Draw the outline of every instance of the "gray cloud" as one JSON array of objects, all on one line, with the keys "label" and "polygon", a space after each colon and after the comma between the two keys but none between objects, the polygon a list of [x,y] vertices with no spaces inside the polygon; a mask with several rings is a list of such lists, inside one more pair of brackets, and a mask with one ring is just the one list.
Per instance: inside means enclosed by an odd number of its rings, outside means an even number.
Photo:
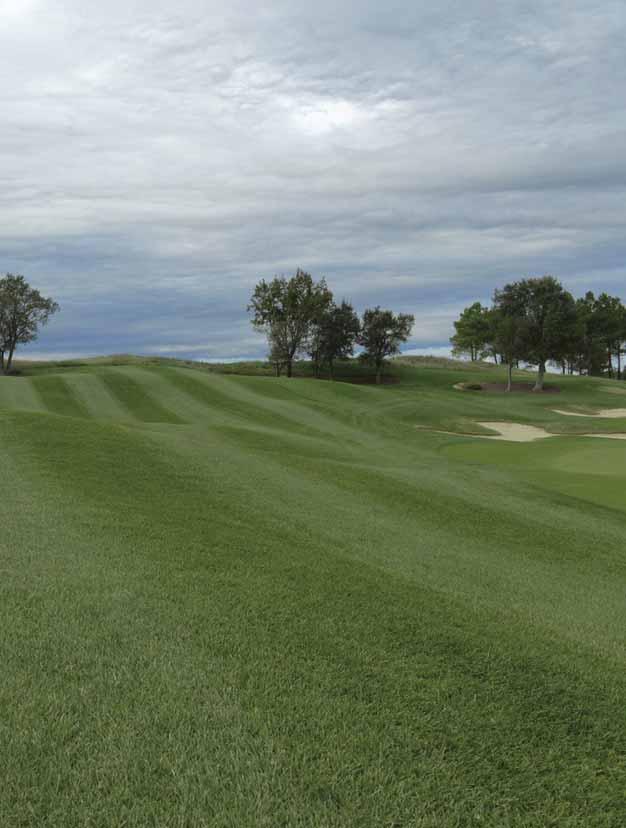
[{"label": "gray cloud", "polygon": [[0,42],[4,66],[0,92],[4,126],[0,134],[0,269],[22,272],[64,306],[35,349],[61,353],[129,351],[232,358],[261,355],[265,347],[246,322],[245,305],[256,278],[301,267],[328,278],[338,295],[352,298],[358,307],[378,303],[417,314],[413,347],[445,347],[454,315],[470,300],[487,300],[497,284],[525,274],[552,272],[578,293],[590,287],[625,294],[626,88],[626,8],[622,2],[526,0],[495,4],[486,0],[429,4],[401,0],[233,2],[182,0],[174,8],[163,0],[100,3],[71,0],[0,0]]}]

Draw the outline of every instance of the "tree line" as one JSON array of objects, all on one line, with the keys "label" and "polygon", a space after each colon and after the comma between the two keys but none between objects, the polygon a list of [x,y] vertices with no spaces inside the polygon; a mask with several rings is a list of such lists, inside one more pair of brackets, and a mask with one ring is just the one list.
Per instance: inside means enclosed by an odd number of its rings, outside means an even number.
[{"label": "tree line", "polygon": [[563,373],[597,375],[626,379],[626,371],[622,371],[622,357],[626,351],[626,308],[619,298],[603,293],[596,297],[593,292],[587,292],[584,297],[576,299],[552,276],[518,280],[494,291],[492,307],[486,307],[477,302],[466,308],[454,324],[455,332],[451,339],[453,354],[469,356],[471,360],[491,358],[508,366],[507,390],[511,389],[512,369],[522,363],[537,367],[538,372],[535,390],[542,390],[547,363],[560,367]]},{"label": "tree line", "polygon": [[269,347],[269,356],[278,377],[284,369],[288,377],[292,376],[294,359],[305,354],[311,358],[317,378],[323,368],[327,369],[332,380],[336,361],[352,357],[356,344],[364,349],[358,356],[362,361],[373,366],[378,384],[382,382],[384,362],[387,357],[399,352],[401,344],[408,339],[414,323],[414,316],[407,314],[398,314],[377,307],[366,309],[360,319],[349,301],[343,300],[337,303],[325,280],[315,281],[310,274],[298,269],[293,277],[276,277],[268,282],[263,279],[256,286],[248,307],[254,328],[266,334]]},{"label": "tree line", "polygon": [[37,338],[39,327],[46,324],[50,317],[59,310],[59,306],[53,299],[42,296],[39,291],[31,287],[22,275],[8,274],[0,280],[0,373],[9,374],[12,369],[14,355],[18,345],[32,342]]}]

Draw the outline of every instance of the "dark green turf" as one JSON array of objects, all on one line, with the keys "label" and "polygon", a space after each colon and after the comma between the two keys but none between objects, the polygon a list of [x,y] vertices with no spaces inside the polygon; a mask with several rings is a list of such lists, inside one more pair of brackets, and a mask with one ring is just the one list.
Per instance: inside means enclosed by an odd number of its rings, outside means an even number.
[{"label": "dark green turf", "polygon": [[[87,408],[64,379],[60,376],[39,376],[31,380],[32,385],[40,397],[44,407],[51,412],[68,416],[81,417],[89,416]],[[18,379],[12,379],[13,384],[24,381]]]},{"label": "dark green turf", "polygon": [[120,402],[135,419],[149,423],[154,423],[158,422],[179,424],[183,422],[177,414],[161,405],[158,399],[150,390],[149,378],[146,371],[129,369],[123,372],[119,370],[107,370],[100,373],[100,378],[110,394]]},{"label": "dark green turf", "polygon": [[622,423],[559,417],[550,408],[624,406],[621,386],[604,381],[565,378],[559,397],[468,395],[450,387],[465,376],[460,368],[397,366],[400,383],[382,388],[300,379],[224,376],[178,367],[119,363],[111,367],[101,363],[0,381],[0,455],[5,483],[0,506],[0,826],[407,826],[622,827],[626,802],[626,442],[570,437],[518,445],[424,432],[415,425],[468,430],[480,419],[525,421],[557,431],[615,430]]}]

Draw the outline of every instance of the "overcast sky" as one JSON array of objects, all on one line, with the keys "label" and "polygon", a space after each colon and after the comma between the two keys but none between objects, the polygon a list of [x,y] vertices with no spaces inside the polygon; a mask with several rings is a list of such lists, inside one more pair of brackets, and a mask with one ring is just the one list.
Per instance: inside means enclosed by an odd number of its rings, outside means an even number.
[{"label": "overcast sky", "polygon": [[576,295],[590,288],[626,295],[626,2],[585,0],[437,0],[284,0],[249,2],[202,0],[0,0],[0,200],[0,271],[19,272],[63,306],[30,354],[154,353],[217,359],[262,356],[266,345],[251,329],[245,307],[256,280],[301,268],[328,280],[338,298],[350,298],[359,310],[376,303],[417,316],[410,350],[445,349],[456,314],[472,300],[488,301],[494,288],[512,278],[553,273]]}]

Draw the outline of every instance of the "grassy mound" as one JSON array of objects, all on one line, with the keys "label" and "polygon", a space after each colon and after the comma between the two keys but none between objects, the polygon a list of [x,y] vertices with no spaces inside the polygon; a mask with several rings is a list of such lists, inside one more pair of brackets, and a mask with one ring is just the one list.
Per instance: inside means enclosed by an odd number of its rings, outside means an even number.
[{"label": "grassy mound", "polygon": [[[453,383],[502,381],[499,369],[394,363],[390,386],[236,375],[173,362],[119,358],[51,366],[22,364],[22,376],[0,379],[0,457],[4,484],[0,507],[0,758],[2,784],[0,824],[44,826],[444,826],[622,826],[626,788],[625,743],[626,442],[575,438],[521,445],[440,434],[416,426],[459,432],[479,431],[477,421],[515,421],[569,434],[626,429],[626,421],[585,420],[553,412],[554,398],[531,395],[459,394]],[[560,407],[575,410],[614,408],[621,398],[609,380],[558,378]]]}]

